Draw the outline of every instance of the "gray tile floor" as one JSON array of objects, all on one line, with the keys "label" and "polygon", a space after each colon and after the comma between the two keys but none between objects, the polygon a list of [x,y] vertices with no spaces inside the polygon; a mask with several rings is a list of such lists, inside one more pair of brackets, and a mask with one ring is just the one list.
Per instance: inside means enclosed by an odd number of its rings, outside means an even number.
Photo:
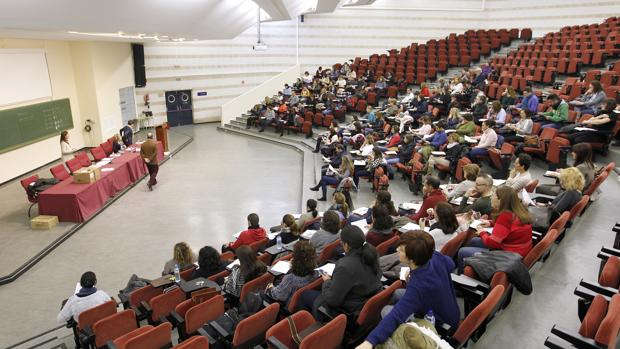
[{"label": "gray tile floor", "polygon": [[[197,249],[207,244],[216,246],[228,240],[231,234],[244,228],[246,213],[257,211],[262,217],[262,226],[276,225],[284,212],[298,212],[302,197],[299,190],[301,158],[297,152],[254,139],[216,131],[215,125],[199,125],[173,129],[196,139],[163,166],[160,172],[160,185],[152,192],[148,192],[143,182],[113,204],[18,280],[0,288],[0,301],[4,306],[3,318],[7,319],[0,328],[0,346],[11,344],[54,327],[60,300],[69,295],[81,273],[89,268],[98,274],[99,288],[115,295],[125,284],[131,273],[146,277],[158,276],[165,261],[170,258],[172,244],[184,240]],[[612,243],[611,227],[618,218],[618,202],[619,184],[615,173],[603,186],[603,195],[571,229],[568,235],[546,263],[537,267],[533,277],[534,293],[528,297],[516,293],[511,305],[497,316],[486,335],[472,348],[541,348],[554,322],[573,329],[577,327],[576,299],[571,292],[581,278],[594,279],[598,265],[595,254],[601,247]],[[402,180],[391,181],[391,191],[396,202],[414,199]],[[370,204],[373,196],[367,183],[362,183],[362,190],[353,195],[358,207]],[[303,197],[315,195],[304,188]]]}]

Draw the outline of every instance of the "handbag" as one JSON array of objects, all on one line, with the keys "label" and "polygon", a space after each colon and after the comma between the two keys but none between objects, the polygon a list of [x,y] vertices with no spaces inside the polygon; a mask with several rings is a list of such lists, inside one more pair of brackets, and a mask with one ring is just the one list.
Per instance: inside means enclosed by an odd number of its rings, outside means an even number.
[{"label": "handbag", "polygon": [[532,146],[537,147],[539,144],[539,139],[537,135],[526,135],[524,138],[524,142],[525,146]]},{"label": "handbag", "polygon": [[304,338],[322,327],[323,325],[322,323],[317,321],[300,332],[297,331],[297,328],[295,322],[290,315],[287,320],[291,334],[291,337],[295,344],[300,345]]},{"label": "handbag", "polygon": [[533,220],[532,227],[548,227],[551,214],[551,210],[549,207],[531,206],[527,208]]}]

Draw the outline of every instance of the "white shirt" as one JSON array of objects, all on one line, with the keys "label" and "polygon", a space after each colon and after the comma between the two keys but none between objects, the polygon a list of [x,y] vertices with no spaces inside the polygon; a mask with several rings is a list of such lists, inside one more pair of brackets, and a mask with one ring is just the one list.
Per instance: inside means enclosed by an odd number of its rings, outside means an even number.
[{"label": "white shirt", "polygon": [[77,323],[79,314],[86,310],[87,310],[104,303],[111,299],[109,295],[103,291],[98,290],[94,293],[88,296],[83,297],[79,297],[76,295],[72,295],[67,301],[60,312],[57,317],[57,322],[62,323],[67,322],[72,316]]},{"label": "white shirt", "polygon": [[528,170],[522,173],[517,173],[515,172],[516,174],[512,178],[512,173],[509,177],[506,182],[505,185],[512,187],[516,192],[519,192],[526,187],[528,183],[532,180],[531,175]]},{"label": "white shirt", "polygon": [[420,135],[429,135],[432,131],[432,126],[429,124],[425,124],[415,131],[414,129],[414,133],[416,133]]},{"label": "white shirt", "polygon": [[363,147],[360,149],[362,157],[363,156],[367,156],[371,154],[374,147],[372,144],[367,144],[367,145]]},{"label": "white shirt", "polygon": [[61,156],[63,163],[73,158],[74,149],[73,151],[73,149],[68,142],[64,141],[60,142],[61,148]]},{"label": "white shirt", "polygon": [[408,94],[399,102],[403,104],[409,103],[413,100],[414,96],[413,92],[412,92]]},{"label": "white shirt", "polygon": [[312,76],[309,75],[307,76],[304,75],[302,78],[304,83],[308,84],[312,83],[313,79]]}]

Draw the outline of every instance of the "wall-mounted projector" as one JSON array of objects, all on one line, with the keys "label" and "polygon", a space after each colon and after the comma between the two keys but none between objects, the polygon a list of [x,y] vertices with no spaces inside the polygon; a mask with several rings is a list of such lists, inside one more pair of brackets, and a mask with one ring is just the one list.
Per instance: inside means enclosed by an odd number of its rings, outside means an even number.
[{"label": "wall-mounted projector", "polygon": [[254,45],[253,46],[253,50],[258,51],[266,51],[268,48],[267,44],[260,42],[259,42]]}]

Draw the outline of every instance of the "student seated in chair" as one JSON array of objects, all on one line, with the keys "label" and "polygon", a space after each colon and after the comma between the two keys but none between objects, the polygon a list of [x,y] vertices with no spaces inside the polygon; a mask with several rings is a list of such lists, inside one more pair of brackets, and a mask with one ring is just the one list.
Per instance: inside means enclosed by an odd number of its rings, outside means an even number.
[{"label": "student seated in chair", "polygon": [[325,212],[322,218],[321,227],[310,239],[310,243],[315,247],[317,256],[320,255],[323,250],[326,246],[340,238],[340,216],[336,211],[330,210]]},{"label": "student seated in chair", "polygon": [[407,276],[407,289],[397,289],[392,298],[397,303],[393,306],[388,305],[380,312],[383,318],[362,344],[357,349],[370,349],[374,346],[385,342],[400,325],[413,319],[415,314],[422,315],[432,311],[435,317],[442,322],[448,324],[453,328],[457,328],[460,317],[460,313],[450,275],[455,266],[451,258],[443,255],[435,251],[435,243],[431,235],[422,231],[405,232],[399,240],[397,250],[400,261],[411,269]]},{"label": "student seated in chair", "polygon": [[82,312],[106,302],[111,299],[107,293],[99,290],[95,287],[97,282],[96,275],[91,271],[83,273],[80,279],[80,290],[75,294],[68,298],[57,317],[57,322],[62,323],[66,322],[73,318],[77,323],[78,317]]},{"label": "student seated in chair", "polygon": [[303,293],[301,297],[301,308],[311,311],[316,319],[321,319],[322,315],[318,310],[320,306],[325,306],[329,312],[339,309],[352,313],[360,310],[368,299],[381,290],[381,272],[379,267],[377,251],[374,247],[366,242],[362,230],[356,226],[348,226],[343,229],[340,237],[345,256],[337,261],[332,275],[321,275],[324,280],[322,291],[310,290]]},{"label": "student seated in chair", "polygon": [[295,245],[293,251],[293,256],[290,262],[290,272],[283,277],[279,284],[275,286],[272,284],[267,287],[266,294],[275,300],[286,303],[288,303],[293,294],[299,289],[314,281],[318,276],[315,270],[316,266],[316,253],[314,247],[307,241],[301,241]]},{"label": "student seated in chair", "polygon": [[222,246],[222,252],[230,251],[234,252],[240,247],[244,245],[248,245],[266,238],[266,232],[264,228],[260,227],[259,222],[259,217],[256,213],[252,213],[247,216],[248,229],[241,232],[238,238],[234,241]]},{"label": "student seated in chair", "polygon": [[264,263],[257,259],[256,253],[248,246],[239,246],[236,253],[240,263],[233,266],[230,276],[226,278],[223,288],[225,292],[235,297],[239,297],[244,284],[252,280],[265,273],[267,269]]},{"label": "student seated in chair", "polygon": [[191,274],[191,279],[200,278],[200,277],[207,278],[212,276],[220,272],[224,271],[228,263],[221,260],[220,255],[216,249],[210,246],[205,246],[199,250],[198,261],[198,268]]},{"label": "student seated in chair", "polygon": [[186,242],[182,242],[175,244],[173,250],[173,258],[165,263],[162,273],[162,275],[165,275],[174,273],[175,266],[178,266],[179,270],[184,270],[189,268],[193,266],[197,259],[195,254],[190,247]]}]

